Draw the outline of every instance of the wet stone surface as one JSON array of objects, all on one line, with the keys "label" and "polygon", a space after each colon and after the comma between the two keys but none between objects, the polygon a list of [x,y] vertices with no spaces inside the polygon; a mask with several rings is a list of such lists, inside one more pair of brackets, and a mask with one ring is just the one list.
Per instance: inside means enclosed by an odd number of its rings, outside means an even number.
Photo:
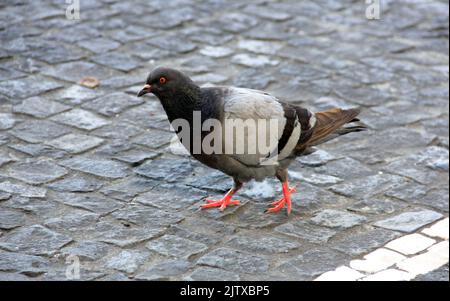
[{"label": "wet stone surface", "polygon": [[[65,20],[64,7],[58,1],[44,0],[37,5],[32,1],[8,1],[8,5],[0,4],[0,153],[0,280],[66,280],[64,261],[70,254],[80,259],[82,280],[309,280],[363,256],[398,236],[419,231],[430,224],[448,216],[448,133],[448,3],[439,0],[398,2],[392,0],[382,13],[382,22],[366,20],[363,15],[367,5],[362,2],[334,1],[165,1],[163,5],[150,5],[144,0],[81,1],[81,21]],[[288,218],[284,211],[277,214],[263,213],[269,203],[281,197],[281,188],[276,178],[260,183],[247,183],[235,198],[242,202],[223,211],[198,209],[206,198],[221,198],[232,185],[232,179],[195,161],[170,143],[174,135],[160,102],[154,96],[136,97],[150,70],[157,66],[181,68],[200,84],[230,85],[265,90],[282,100],[318,111],[335,107],[361,107],[361,119],[371,128],[366,132],[347,135],[318,146],[316,152],[296,159],[290,167],[289,182],[298,189],[292,196],[293,212]],[[448,264],[415,280],[448,280]],[[95,89],[80,85],[84,77],[95,77],[100,83]]]}]

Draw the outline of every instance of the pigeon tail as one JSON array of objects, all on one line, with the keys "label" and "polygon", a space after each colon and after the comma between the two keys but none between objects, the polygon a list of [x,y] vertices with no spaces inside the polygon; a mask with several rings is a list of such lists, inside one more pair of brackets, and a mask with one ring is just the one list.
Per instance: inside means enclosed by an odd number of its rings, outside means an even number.
[{"label": "pigeon tail", "polygon": [[[337,108],[321,112],[315,113],[316,123],[311,136],[308,142],[308,146],[314,146],[328,141],[345,134],[362,131],[367,129],[367,126],[360,121],[357,117],[361,110],[356,108],[350,109],[342,109]],[[355,125],[344,127],[342,127],[349,123],[355,123]]]}]

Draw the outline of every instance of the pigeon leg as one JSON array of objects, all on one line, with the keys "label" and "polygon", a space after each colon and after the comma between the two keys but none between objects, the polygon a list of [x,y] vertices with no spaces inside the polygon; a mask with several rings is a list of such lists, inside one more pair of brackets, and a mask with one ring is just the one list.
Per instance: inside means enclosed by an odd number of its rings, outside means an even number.
[{"label": "pigeon leg", "polygon": [[201,207],[202,209],[206,209],[216,207],[220,207],[219,210],[222,211],[229,205],[238,205],[240,204],[238,200],[232,200],[232,196],[242,187],[242,183],[236,180],[235,179],[235,184],[233,188],[229,190],[225,196],[220,200],[214,200],[206,199],[207,204],[202,205]]},{"label": "pigeon leg", "polygon": [[295,192],[296,188],[295,187],[291,188],[289,188],[288,179],[288,173],[287,169],[283,169],[277,171],[276,175],[282,184],[283,198],[270,204],[271,207],[266,210],[267,213],[272,213],[280,211],[286,204],[287,206],[287,214],[288,216],[291,212],[292,208],[291,201],[291,193]]},{"label": "pigeon leg", "polygon": [[265,211],[268,213],[272,213],[280,211],[286,204],[287,206],[287,214],[288,216],[291,212],[292,205],[291,204],[291,193],[296,192],[296,188],[295,187],[291,188],[290,189],[287,181],[282,183],[283,196],[284,197],[279,200],[272,203],[270,208]]}]

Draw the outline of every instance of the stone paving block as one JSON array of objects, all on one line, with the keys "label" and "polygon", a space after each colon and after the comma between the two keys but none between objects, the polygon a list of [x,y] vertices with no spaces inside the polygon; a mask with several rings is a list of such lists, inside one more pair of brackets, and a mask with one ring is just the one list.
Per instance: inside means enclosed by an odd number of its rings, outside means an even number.
[{"label": "stone paving block", "polygon": [[11,132],[11,134],[22,140],[27,142],[34,143],[44,142],[58,137],[69,133],[70,129],[65,126],[56,124],[56,123],[45,120],[27,120],[14,128]]},{"label": "stone paving block", "polygon": [[35,157],[44,157],[56,159],[59,159],[63,157],[68,154],[65,151],[56,149],[50,146],[42,144],[30,144],[32,143],[26,144],[19,143],[17,144],[12,144],[8,145],[9,147],[10,148],[19,152]]},{"label": "stone paving block", "polygon": [[319,227],[305,221],[301,220],[296,221],[291,223],[285,223],[275,228],[275,231],[286,235],[295,237],[299,238],[315,243],[326,243],[330,238],[334,236],[337,232],[332,230],[325,227]]},{"label": "stone paving block", "polygon": [[23,225],[25,224],[25,214],[18,211],[8,209],[4,208],[1,208],[0,213],[0,229],[7,230],[13,229]]},{"label": "stone paving block", "polygon": [[85,175],[79,174],[74,174],[76,175],[67,176],[60,180],[53,181],[53,182],[47,185],[48,188],[56,191],[65,192],[90,192],[95,191],[101,188],[105,183],[92,176]]},{"label": "stone paving block", "polygon": [[26,276],[21,274],[15,273],[8,273],[0,272],[0,281],[30,281],[32,278]]},{"label": "stone paving block", "polygon": [[405,281],[410,280],[414,277],[410,273],[403,271],[395,269],[389,269],[382,271],[366,277],[360,280],[365,281]]},{"label": "stone paving block", "polygon": [[219,248],[201,257],[197,262],[198,265],[203,265],[213,267],[221,268],[230,271],[241,273],[255,274],[256,273],[262,273],[267,271],[269,267],[268,261],[264,258],[244,252],[239,251],[227,248]]},{"label": "stone paving block", "polygon": [[96,39],[84,40],[79,42],[78,45],[91,51],[95,53],[101,53],[109,51],[118,48],[121,44],[113,40],[105,38],[94,38]]},{"label": "stone paving block", "polygon": [[72,157],[74,158],[67,159],[61,162],[62,165],[68,168],[83,172],[97,176],[107,178],[113,179],[122,178],[128,175],[128,170],[127,166],[122,163],[102,158],[86,157]]},{"label": "stone paving block", "polygon": [[436,209],[441,211],[448,212],[449,208],[449,192],[448,188],[442,187],[443,188],[438,188],[431,191],[427,193],[427,195],[420,199],[414,201],[415,204],[430,206]]},{"label": "stone paving block", "polygon": [[192,170],[192,168],[189,160],[185,159],[177,160],[171,160],[168,158],[157,158],[159,159],[146,161],[144,164],[135,169],[135,173],[142,176],[157,180],[163,180],[167,182],[174,182],[179,181],[185,178]]},{"label": "stone paving block", "polygon": [[214,24],[220,29],[234,33],[242,32],[254,26],[258,23],[258,19],[248,15],[249,14],[245,14],[238,12],[232,13],[220,16],[219,20],[217,20],[217,24]]},{"label": "stone paving block", "polygon": [[129,247],[142,242],[161,235],[163,229],[157,227],[153,228],[146,228],[127,225],[119,224],[103,221],[101,221],[93,226],[89,231],[93,233],[95,239],[99,241],[114,245],[122,248]]},{"label": "stone paving block", "polygon": [[217,46],[206,46],[199,50],[199,51],[201,54],[206,56],[216,58],[220,58],[228,56],[232,54],[233,52],[233,50],[229,48]]},{"label": "stone paving block", "polygon": [[290,253],[291,251],[300,247],[301,246],[297,243],[275,237],[265,236],[252,238],[245,235],[237,236],[228,241],[227,244],[232,247],[256,254],[267,254],[286,253]]},{"label": "stone paving block", "polygon": [[331,248],[350,255],[354,257],[362,254],[367,253],[377,248],[381,247],[388,242],[400,236],[402,234],[398,232],[382,229],[372,228],[365,231],[361,229],[361,232],[354,233],[335,240],[335,244]]},{"label": "stone paving block", "polygon": [[307,182],[313,185],[322,186],[327,186],[340,183],[344,181],[344,180],[337,177],[327,175],[317,174],[313,174],[303,175],[299,172],[289,171],[289,175],[290,175],[292,179],[304,182]]},{"label": "stone paving block", "polygon": [[354,281],[364,277],[364,274],[352,269],[345,266],[340,266],[342,267],[339,267],[333,271],[327,272],[313,280],[315,281]]},{"label": "stone paving block", "polygon": [[86,228],[92,225],[98,221],[100,216],[101,215],[82,210],[78,210],[76,211],[70,211],[70,213],[60,216],[47,219],[44,223],[45,226],[53,230],[58,231],[68,231],[73,233],[77,233],[81,229]]},{"label": "stone paving block", "polygon": [[91,132],[93,134],[100,137],[105,138],[110,138],[115,139],[124,138],[128,139],[129,138],[135,136],[141,132],[143,130],[138,127],[134,125],[124,122],[122,122],[118,124],[110,124],[102,127]]},{"label": "stone paving block", "polygon": [[16,160],[12,158],[8,153],[0,152],[0,167],[8,163],[13,162]]},{"label": "stone paving block", "polygon": [[248,13],[254,15],[267,19],[277,21],[285,21],[293,17],[290,14],[280,11],[275,10],[269,7],[265,7],[253,5],[250,5],[245,7],[243,11]]},{"label": "stone paving block", "polygon": [[63,255],[68,256],[74,255],[78,257],[82,261],[94,261],[103,258],[108,252],[109,246],[105,243],[98,242],[94,241],[83,241],[64,248],[61,251]]},{"label": "stone paving block", "polygon": [[[201,218],[196,216],[193,218],[185,219],[182,223],[175,225],[171,225],[167,232],[169,234],[171,234],[191,240],[203,243],[209,246],[214,245],[222,241],[222,237],[231,235],[237,231],[234,226],[227,223],[220,221],[216,220],[212,220],[208,218]],[[209,227],[201,227],[205,221],[209,221],[208,222]]]},{"label": "stone paving block", "polygon": [[180,214],[164,210],[157,209],[153,207],[136,204],[130,204],[114,212],[112,215],[115,219],[126,221],[134,224],[141,225],[145,225],[153,227],[166,227],[180,222],[184,218]]},{"label": "stone paving block", "polygon": [[124,250],[117,255],[109,259],[106,265],[109,268],[124,272],[130,274],[136,272],[139,267],[150,257],[149,253],[142,251],[133,250],[133,251]]},{"label": "stone paving block", "polygon": [[82,108],[87,109],[98,112],[100,114],[107,116],[113,116],[120,113],[129,107],[138,105],[144,102],[142,99],[122,92],[116,92],[114,93],[105,95],[93,100],[86,102],[82,105]]},{"label": "stone paving block", "polygon": [[20,183],[14,183],[7,181],[0,183],[0,191],[1,191],[13,194],[17,194],[24,197],[37,198],[42,198],[46,197],[47,189],[24,184]]},{"label": "stone paving block", "polygon": [[138,165],[149,159],[153,159],[159,156],[159,154],[148,150],[135,148],[128,151],[123,152],[120,154],[114,157],[113,159],[130,164],[134,166]]},{"label": "stone paving block", "polygon": [[[62,85],[55,81],[47,79],[41,76],[30,76],[26,78],[9,80],[0,82],[0,93],[14,99],[22,99],[38,95],[42,93],[62,87]],[[18,103],[18,100],[13,101]]]},{"label": "stone paving block", "polygon": [[0,130],[6,130],[11,128],[15,125],[16,121],[15,117],[13,114],[5,113],[0,113]]},{"label": "stone paving block", "polygon": [[77,128],[85,130],[92,130],[103,126],[110,123],[103,118],[102,118],[88,111],[80,109],[73,109],[69,111],[52,117],[52,120],[57,122],[76,127]]},{"label": "stone paving block", "polygon": [[114,52],[114,53],[110,52],[105,54],[99,54],[91,58],[95,62],[102,65],[116,69],[120,71],[128,72],[136,68],[140,65],[140,61],[128,55],[121,53]]},{"label": "stone paving block", "polygon": [[347,181],[341,184],[337,184],[330,187],[330,190],[336,193],[349,197],[358,199],[362,199],[372,197],[377,194],[383,191],[393,189],[407,182],[406,178],[394,175],[388,174],[378,174],[376,175],[361,178],[357,178],[351,181]]},{"label": "stone paving block", "polygon": [[137,195],[145,192],[150,190],[158,184],[158,183],[152,180],[141,177],[137,177],[131,176],[118,181],[105,187],[100,190],[101,193],[109,197],[124,201],[128,201]]},{"label": "stone paving block", "polygon": [[416,281],[449,281],[449,266],[448,264],[431,272],[419,276],[414,279]]},{"label": "stone paving block", "polygon": [[144,280],[160,280],[158,281],[166,280],[170,280],[170,277],[174,277],[183,274],[189,270],[193,265],[191,262],[183,260],[167,260],[169,261],[164,261],[153,266],[141,273],[136,275],[135,279]]},{"label": "stone paving block", "polygon": [[275,81],[275,77],[274,77],[269,73],[261,73],[261,71],[253,69],[249,69],[239,74],[233,81],[233,84],[237,86],[244,86],[253,89],[262,90],[266,88],[271,83]]},{"label": "stone paving block", "polygon": [[366,199],[358,201],[347,207],[347,210],[361,214],[369,214],[377,216],[383,214],[391,214],[407,206],[402,203],[393,201],[388,198],[384,196],[376,196],[374,197],[370,197]]},{"label": "stone paving block", "polygon": [[364,260],[354,260],[350,261],[350,267],[356,270],[362,271],[368,273],[372,273],[380,271],[385,269],[407,258],[406,257],[396,252],[382,248],[380,248],[364,256]]},{"label": "stone paving block", "polygon": [[430,227],[425,229],[421,232],[429,236],[436,237],[447,240],[449,239],[449,218],[446,218],[436,223]]},{"label": "stone paving block", "polygon": [[57,201],[73,207],[85,209],[90,211],[101,215],[105,215],[114,211],[122,207],[123,205],[121,202],[114,200],[95,195],[84,194],[70,193],[58,193],[55,198]]},{"label": "stone paving block", "polygon": [[283,44],[271,41],[248,40],[247,40],[240,40],[238,43],[238,48],[244,49],[254,53],[267,54],[274,55],[279,50],[282,48],[282,45]]},{"label": "stone paving block", "polygon": [[235,273],[216,268],[208,267],[200,267],[196,269],[183,280],[192,281],[239,281],[240,279],[239,275]]},{"label": "stone paving block", "polygon": [[68,173],[66,169],[56,164],[51,161],[36,161],[26,162],[17,162],[9,167],[8,172],[10,177],[20,180],[29,184],[41,184],[50,182],[54,180],[62,177]]},{"label": "stone paving block", "polygon": [[[170,185],[164,184],[156,187],[149,191],[138,196],[135,201],[142,204],[156,207],[160,209],[170,208],[176,210],[184,209],[205,198],[207,194],[203,191],[197,189],[179,185]],[[170,194],[170,200],[166,199]]]},{"label": "stone paving block", "polygon": [[392,250],[399,252],[406,255],[410,255],[415,254],[433,245],[436,241],[419,234],[414,233],[414,234],[407,235],[394,240],[388,243],[385,247]]},{"label": "stone paving block", "polygon": [[100,145],[104,140],[100,138],[81,134],[72,133],[52,140],[47,143],[56,148],[58,148],[74,154],[83,152],[96,147]]},{"label": "stone paving block", "polygon": [[29,255],[21,253],[13,252],[0,251],[0,271],[12,271],[27,275],[32,277],[37,276],[46,272],[50,269],[50,263],[48,259],[39,256]]},{"label": "stone paving block", "polygon": [[263,55],[257,55],[241,54],[237,54],[232,57],[231,62],[237,64],[242,65],[246,67],[257,68],[270,66],[274,66],[279,64],[279,60],[272,60],[268,57]]},{"label": "stone paving block", "polygon": [[389,172],[409,177],[420,183],[427,184],[431,184],[438,179],[438,174],[432,171],[435,169],[443,171],[448,171],[448,150],[436,146],[432,146],[416,154],[412,154],[395,161],[386,166],[385,170]]},{"label": "stone paving block", "polygon": [[449,241],[444,241],[439,243],[428,248],[426,252],[422,254],[411,257],[402,261],[397,264],[398,268],[408,272],[414,276],[427,273],[432,271],[440,267],[449,262]]},{"label": "stone paving block", "polygon": [[78,85],[72,85],[66,88],[56,91],[53,95],[56,100],[60,100],[65,103],[71,105],[78,105],[87,101],[102,96],[103,92]]},{"label": "stone paving block", "polygon": [[146,244],[146,247],[151,250],[160,254],[176,258],[180,258],[187,259],[192,256],[205,251],[209,248],[205,244],[193,241],[173,235],[165,235],[160,238],[151,241]]},{"label": "stone paving block", "polygon": [[339,253],[330,250],[319,248],[312,248],[300,255],[283,263],[275,269],[285,275],[289,275],[286,279],[294,279],[298,281],[312,280],[324,273],[334,269],[346,263],[347,257]]},{"label": "stone paving block", "polygon": [[396,216],[389,218],[374,223],[375,226],[387,229],[399,231],[404,232],[412,232],[441,218],[442,214],[434,211],[428,210],[421,210],[419,211],[414,211],[402,213]]},{"label": "stone paving block", "polygon": [[113,69],[106,68],[92,63],[78,61],[76,62],[72,62],[61,64],[44,69],[42,72],[47,75],[56,78],[75,83],[79,83],[83,78],[89,76],[98,78],[100,80],[106,79],[110,77],[121,74]]},{"label": "stone paving block", "polygon": [[0,201],[4,201],[9,199],[11,196],[11,194],[7,193],[2,191],[1,193],[0,191]]},{"label": "stone paving block", "polygon": [[105,276],[105,273],[94,269],[86,268],[81,264],[79,274],[79,279],[74,279],[68,278],[66,273],[67,269],[66,267],[62,268],[59,267],[49,270],[49,272],[44,274],[42,278],[43,281],[93,281]]},{"label": "stone paving block", "polygon": [[31,225],[33,226],[23,227],[15,231],[9,233],[0,239],[0,247],[9,251],[20,252],[26,253],[32,255],[51,255],[57,252],[57,250],[64,246],[73,240],[69,237],[50,230],[40,225]]},{"label": "stone paving block", "polygon": [[354,214],[342,211],[327,209],[320,212],[314,216],[311,220],[312,223],[318,225],[340,230],[353,227],[361,224],[367,220],[364,216]]},{"label": "stone paving block", "polygon": [[148,147],[155,149],[157,149],[167,144],[172,140],[173,134],[165,131],[153,130],[148,130],[143,133],[133,138],[131,141],[136,144]]},{"label": "stone paving block", "polygon": [[16,113],[24,114],[39,118],[44,118],[67,110],[71,108],[66,105],[57,102],[51,101],[42,97],[32,97],[22,101],[21,103],[13,107],[13,112]]},{"label": "stone paving block", "polygon": [[43,197],[41,198],[31,197],[13,196],[2,204],[6,207],[12,209],[16,209],[26,212],[24,213],[35,215],[44,218],[52,217],[54,213],[58,211],[58,204],[53,201],[47,199]]}]

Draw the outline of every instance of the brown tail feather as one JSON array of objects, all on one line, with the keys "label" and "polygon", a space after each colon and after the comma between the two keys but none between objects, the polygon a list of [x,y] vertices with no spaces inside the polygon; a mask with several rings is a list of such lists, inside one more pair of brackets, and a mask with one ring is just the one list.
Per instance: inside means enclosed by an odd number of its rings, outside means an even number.
[{"label": "brown tail feather", "polygon": [[345,124],[353,122],[358,122],[359,120],[356,116],[360,113],[360,109],[349,109],[345,110],[336,108],[337,109],[333,109],[316,113],[315,116],[317,120],[314,128],[313,133],[307,144],[311,146],[317,145],[332,139],[338,136],[347,134],[347,133],[365,130],[366,129],[365,125],[361,124],[356,126],[346,127],[342,128]]}]

